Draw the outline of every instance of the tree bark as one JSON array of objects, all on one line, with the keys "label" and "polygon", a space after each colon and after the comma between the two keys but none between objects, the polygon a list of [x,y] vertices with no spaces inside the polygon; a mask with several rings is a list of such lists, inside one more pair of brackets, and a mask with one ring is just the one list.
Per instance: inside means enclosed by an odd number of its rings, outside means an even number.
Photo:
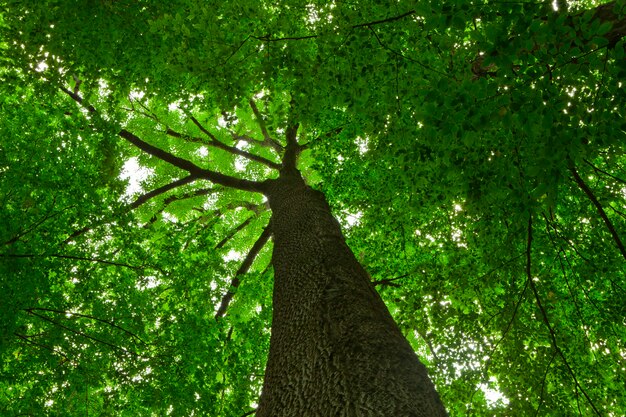
[{"label": "tree bark", "polygon": [[438,417],[447,415],[427,372],[400,331],[366,273],[346,244],[338,223],[333,217],[323,195],[307,186],[297,172],[283,173],[278,179],[269,181],[265,190],[272,212],[272,232],[274,237],[273,262],[275,277],[273,296],[273,321],[269,357],[257,417],[353,417]]}]

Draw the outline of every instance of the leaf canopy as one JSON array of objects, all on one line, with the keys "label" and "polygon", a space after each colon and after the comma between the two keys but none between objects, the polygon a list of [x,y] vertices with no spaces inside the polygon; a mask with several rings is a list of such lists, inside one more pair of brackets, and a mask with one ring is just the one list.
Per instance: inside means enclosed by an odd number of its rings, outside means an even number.
[{"label": "leaf canopy", "polygon": [[[626,291],[626,206],[624,10],[620,2],[576,1],[551,3],[459,1],[453,3],[361,0],[350,3],[317,1],[88,1],[4,1],[0,1],[0,197],[2,212],[0,262],[0,409],[3,415],[201,415],[242,416],[254,409],[260,391],[269,341],[272,281],[271,242],[264,246],[247,270],[241,265],[271,216],[255,185],[278,174],[288,127],[300,123],[299,142],[306,147],[298,165],[309,183],[325,193],[356,255],[367,268],[393,315],[429,370],[451,415],[620,415],[626,408]],[[148,149],[162,150],[201,169],[191,170]]]}]

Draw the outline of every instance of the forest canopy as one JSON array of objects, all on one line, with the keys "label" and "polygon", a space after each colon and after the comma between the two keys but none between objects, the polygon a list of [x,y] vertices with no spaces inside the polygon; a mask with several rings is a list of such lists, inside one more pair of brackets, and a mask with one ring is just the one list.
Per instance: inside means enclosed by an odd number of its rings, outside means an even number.
[{"label": "forest canopy", "polygon": [[626,409],[626,110],[625,6],[622,1],[491,2],[487,1],[286,1],[0,0],[0,411],[1,415],[251,416],[258,405],[269,345],[273,278],[268,202],[254,185],[277,176],[294,125],[302,152],[297,166],[309,185],[325,194],[349,244],[430,375],[450,416],[622,415]]}]

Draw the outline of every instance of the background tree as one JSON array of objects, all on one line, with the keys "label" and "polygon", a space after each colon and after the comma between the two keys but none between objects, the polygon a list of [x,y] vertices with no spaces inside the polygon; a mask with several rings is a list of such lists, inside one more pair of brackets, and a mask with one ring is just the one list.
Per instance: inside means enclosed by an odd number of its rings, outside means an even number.
[{"label": "background tree", "polygon": [[[606,415],[623,413],[626,324],[624,320],[626,193],[624,165],[624,23],[622,2],[489,3],[472,1],[448,3],[310,2],[205,2],[91,1],[4,1],[2,7],[0,190],[4,220],[0,226],[2,323],[0,408],[5,415],[245,415],[255,409],[262,383],[270,333],[272,273],[267,227],[270,213],[262,196],[240,188],[276,176],[288,129],[298,124],[299,144],[306,145],[298,166],[310,184],[325,194],[352,248],[372,278],[402,330],[426,365],[451,415]],[[144,175],[139,187],[127,189],[132,166]],[[237,190],[214,173],[240,179]]]}]

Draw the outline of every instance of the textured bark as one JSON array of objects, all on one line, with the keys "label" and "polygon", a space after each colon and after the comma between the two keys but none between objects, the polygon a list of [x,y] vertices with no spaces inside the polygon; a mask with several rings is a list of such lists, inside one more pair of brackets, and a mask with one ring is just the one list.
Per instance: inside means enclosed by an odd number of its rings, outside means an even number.
[{"label": "textured bark", "polygon": [[380,297],[371,284],[369,276],[360,265],[346,244],[337,221],[333,218],[323,195],[305,185],[299,175],[286,175],[284,171],[282,177],[267,184],[266,192],[272,212],[272,230],[274,238],[273,263],[275,274],[272,331],[269,358],[257,417],[343,417],[354,416],[435,417],[447,415],[427,372],[398,328]]}]

